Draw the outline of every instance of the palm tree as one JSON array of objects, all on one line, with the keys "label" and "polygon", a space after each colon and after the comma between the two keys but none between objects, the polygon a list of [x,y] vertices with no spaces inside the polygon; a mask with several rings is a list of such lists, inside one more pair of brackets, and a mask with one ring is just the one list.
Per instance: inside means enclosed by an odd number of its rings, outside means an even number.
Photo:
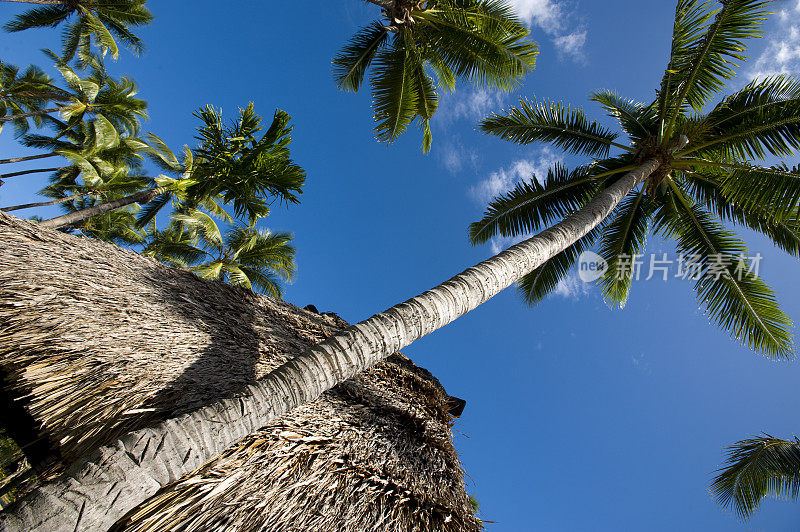
[{"label": "palm tree", "polygon": [[[34,134],[26,135],[21,141],[28,147],[41,148],[67,159],[69,166],[52,169],[42,169],[33,171],[53,171],[50,185],[40,192],[51,200],[7,207],[3,211],[11,211],[53,205],[60,205],[69,212],[79,211],[133,194],[148,186],[151,180],[142,176],[142,154],[147,145],[137,138],[126,134],[120,135],[112,123],[102,115],[97,115],[93,119],[81,121],[72,126],[51,117],[51,121],[59,132],[56,136]],[[77,230],[88,236],[100,237],[122,243],[142,243],[145,233],[136,227],[136,217],[131,212],[125,213],[120,212],[71,225],[71,230]]]},{"label": "palm tree", "polygon": [[800,496],[800,440],[796,437],[792,440],[783,440],[766,435],[740,441],[728,448],[728,457],[724,468],[720,469],[711,486],[711,490],[716,496],[717,502],[726,508],[732,505],[740,518],[747,520],[758,508],[762,499],[767,496],[796,499]]},{"label": "palm tree", "polygon": [[371,79],[376,138],[383,142],[394,142],[416,118],[423,132],[423,151],[428,152],[432,142],[430,120],[439,105],[438,89],[453,91],[458,78],[484,86],[506,90],[513,89],[534,66],[538,49],[535,43],[525,40],[529,32],[504,0],[387,0],[371,2],[382,7],[385,20],[377,21],[359,30],[333,60],[334,76],[339,89],[358,92],[368,68],[373,67]]},{"label": "palm tree", "polygon": [[[791,90],[797,84],[788,78],[774,78],[750,85],[726,99],[707,114],[699,113],[733,75],[736,64],[744,59],[745,39],[759,35],[769,1],[729,0],[718,6],[696,0],[680,0],[677,8],[670,61],[654,104],[641,107],[608,94],[600,97],[620,116],[632,141],[630,145],[616,143],[616,135],[585,119],[582,112],[555,105],[523,105],[504,116],[494,116],[484,127],[513,140],[547,140],[569,150],[598,157],[597,161],[563,177],[570,193],[557,196],[551,184],[553,202],[531,202],[539,207],[526,211],[554,225],[424,293],[338,333],[297,356],[251,385],[241,396],[204,407],[191,414],[125,436],[127,442],[149,442],[133,461],[124,445],[102,448],[73,467],[71,479],[52,482],[13,511],[20,530],[33,523],[43,528],[64,521],[75,524],[79,508],[83,521],[108,525],[158,488],[165,461],[182,454],[191,433],[207,444],[191,451],[201,464],[248,433],[379,362],[395,352],[465,314],[580,242],[613,213],[639,211],[627,206],[631,201],[656,206],[655,225],[664,234],[676,238],[681,249],[700,251],[703,270],[708,274],[712,247],[722,258],[738,254],[742,245],[716,223],[701,203],[691,200],[696,191],[685,182],[702,175],[715,213],[730,214],[731,219],[787,227],[787,238],[796,220],[799,174],[778,168],[763,168],[746,163],[747,157],[787,156],[800,146],[800,95]],[[718,276],[704,276],[697,287],[718,324],[759,352],[776,357],[790,356],[789,320],[780,312],[771,291],[751,274],[738,281],[726,265]],[[106,495],[120,477],[133,486],[149,486],[127,500],[110,503]],[[47,498],[70,491],[71,507],[54,508]],[[170,459],[170,475],[183,475],[180,464]],[[612,146],[625,152],[617,158],[607,157]]]},{"label": "palm tree", "polygon": [[[18,132],[27,132],[27,118],[33,118],[37,127],[46,122],[61,126],[61,131],[91,117],[102,116],[112,123],[119,131],[138,135],[142,119],[147,118],[147,102],[137,97],[138,87],[132,79],[123,77],[118,80],[109,76],[101,59],[93,55],[87,56],[86,63],[89,73],[82,77],[52,52],[45,50],[45,54],[52,60],[61,74],[68,89],[61,89],[53,85],[49,77],[34,67],[30,67],[20,79],[15,76],[17,69],[9,64],[2,73],[9,81],[2,86],[9,86],[7,91],[0,89],[4,98],[0,101],[13,112],[6,116],[0,115],[0,124],[12,121],[18,126]],[[56,112],[66,121],[66,127],[53,119]],[[43,108],[48,101],[57,102],[57,107]],[[17,162],[15,159],[0,162]]]},{"label": "palm tree", "polygon": [[89,54],[92,40],[97,44],[104,56],[108,51],[116,61],[119,55],[118,40],[138,55],[144,50],[142,40],[130,31],[132,26],[142,26],[148,24],[153,18],[151,13],[145,6],[147,0],[2,0],[6,1],[39,4],[40,7],[33,8],[17,16],[3,27],[8,31],[14,32],[41,27],[54,27],[75,17],[73,22],[68,23],[63,33],[64,46],[63,57],[65,62],[70,62],[78,51],[81,58]]},{"label": "palm tree", "polygon": [[202,278],[221,281],[261,292],[275,298],[281,298],[282,292],[280,281],[290,281],[295,273],[295,248],[290,244],[292,237],[287,233],[274,233],[240,225],[234,227],[224,236],[211,216],[197,209],[192,209],[185,214],[177,213],[172,216],[172,224],[164,230],[154,230],[149,243],[142,253],[172,265],[188,268]]},{"label": "palm tree", "polygon": [[258,218],[269,215],[271,201],[297,203],[305,181],[305,172],[291,160],[288,146],[291,141],[290,117],[283,111],[276,111],[272,124],[261,137],[256,137],[263,127],[252,103],[240,111],[239,119],[228,125],[223,124],[221,113],[209,106],[194,114],[204,122],[198,130],[199,147],[193,152],[187,148],[182,161],[155,135],[149,135],[149,145],[141,147],[162,169],[179,174],[178,180],[162,176],[152,179],[151,187],[124,197],[40,222],[43,227],[59,228],[69,226],[98,215],[137,203],[144,206],[139,219],[139,227],[145,227],[170,200],[177,200],[183,209],[190,209],[201,205],[208,208],[208,201],[218,197],[226,204],[230,204],[236,217],[247,216],[252,226]]}]

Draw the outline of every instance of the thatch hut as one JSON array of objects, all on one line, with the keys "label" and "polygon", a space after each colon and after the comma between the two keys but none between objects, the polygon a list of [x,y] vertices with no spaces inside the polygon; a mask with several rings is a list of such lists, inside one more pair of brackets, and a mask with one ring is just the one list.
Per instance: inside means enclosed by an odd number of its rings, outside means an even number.
[{"label": "thatch hut", "polygon": [[[235,394],[294,354],[347,325],[334,315],[319,314],[217,282],[209,282],[110,244],[37,228],[34,224],[0,213],[0,363],[2,424],[23,449],[44,483],[59,476],[70,463],[125,434]],[[114,530],[414,530],[469,531],[481,529],[465,491],[463,472],[452,442],[453,401],[433,376],[398,354],[254,433],[189,474],[164,487],[117,522]]]}]

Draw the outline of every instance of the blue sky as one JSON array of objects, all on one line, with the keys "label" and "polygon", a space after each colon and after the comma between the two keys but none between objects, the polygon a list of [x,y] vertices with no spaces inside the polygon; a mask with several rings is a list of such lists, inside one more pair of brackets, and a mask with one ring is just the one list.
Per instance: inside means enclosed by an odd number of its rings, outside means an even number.
[{"label": "blue sky", "polygon": [[[359,0],[239,2],[229,4],[200,0],[193,2],[149,2],[157,20],[141,32],[149,51],[140,59],[127,54],[110,70],[135,77],[151,107],[146,129],[160,135],[175,149],[192,142],[195,108],[212,103],[230,116],[251,100],[265,117],[278,106],[294,118],[293,156],[310,175],[301,205],[275,211],[262,225],[295,233],[300,273],[285,294],[290,302],[336,312],[353,323],[431,287],[509,243],[500,241],[473,249],[466,241],[466,225],[480,217],[487,197],[560,160],[570,164],[581,161],[541,146],[519,147],[481,134],[474,127],[481,117],[524,96],[556,99],[585,107],[592,116],[601,117],[599,107],[586,101],[589,92],[604,87],[643,101],[651,100],[666,62],[675,3],[625,0],[515,0],[541,47],[537,68],[515,94],[498,94],[465,86],[446,96],[434,120],[434,147],[428,156],[421,155],[419,132],[411,131],[390,147],[373,141],[369,91],[355,95],[336,91],[330,72],[330,58],[356,29],[377,15],[376,8]],[[466,399],[467,408],[455,427],[455,438],[468,479],[468,490],[481,501],[481,514],[493,531],[550,530],[740,530],[791,531],[800,527],[800,504],[769,500],[747,526],[716,506],[706,489],[726,444],[765,431],[785,438],[800,430],[799,363],[774,363],[733,342],[704,318],[688,281],[639,281],[625,310],[610,311],[595,288],[573,278],[536,309],[526,308],[513,290],[507,290],[481,308],[404,350],[415,362],[434,372],[451,394]],[[757,74],[778,71],[800,72],[799,1],[780,2],[765,39],[752,43],[751,60],[731,86],[733,90]],[[800,318],[797,261],[772,250],[765,240],[747,235],[754,251],[764,255],[760,273],[776,288],[786,312]],[[57,32],[45,30],[1,36],[0,57],[12,63],[47,65],[38,48],[58,46]],[[31,176],[11,179],[0,190],[0,206],[31,201],[45,179]],[[1,156],[24,154],[7,130],[0,137]],[[2,3],[2,21],[25,8]],[[651,240],[649,251],[671,251],[671,245]]]}]

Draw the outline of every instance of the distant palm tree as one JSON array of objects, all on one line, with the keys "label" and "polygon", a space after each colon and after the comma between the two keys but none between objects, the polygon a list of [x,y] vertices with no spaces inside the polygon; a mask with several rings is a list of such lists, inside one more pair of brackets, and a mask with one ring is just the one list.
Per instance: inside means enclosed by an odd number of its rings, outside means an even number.
[{"label": "distant palm tree", "polygon": [[[101,59],[93,55],[87,56],[85,66],[90,70],[87,75],[81,76],[49,50],[45,50],[46,55],[52,60],[64,79],[67,89],[61,89],[55,86],[50,78],[34,67],[30,67],[22,78],[11,76],[18,71],[11,64],[3,71],[9,80],[7,92],[0,89],[0,105],[5,104],[14,112],[6,116],[0,115],[0,125],[12,121],[17,124],[19,133],[27,132],[27,118],[33,118],[37,127],[46,123],[60,126],[62,132],[86,118],[101,115],[111,122],[119,131],[137,135],[143,118],[147,117],[147,102],[137,97],[138,87],[132,79],[123,77],[118,80],[109,76]],[[52,119],[57,113],[66,121],[66,128]],[[57,107],[42,108],[49,101],[57,102]]]},{"label": "distant palm tree", "polygon": [[481,85],[506,90],[513,89],[534,66],[538,48],[534,42],[524,40],[530,33],[505,0],[382,0],[371,2],[382,7],[385,18],[359,30],[333,60],[335,80],[340,89],[358,92],[368,68],[372,67],[372,87],[376,137],[383,142],[394,142],[416,118],[423,130],[423,151],[428,152],[432,142],[430,120],[439,105],[438,89],[452,91],[458,78]]},{"label": "distant palm tree", "polygon": [[[0,62],[0,133],[7,122],[13,122],[19,135],[26,133],[30,127],[28,119],[32,119],[37,127],[42,124],[42,116],[60,110],[61,107],[46,109],[47,103],[54,100],[59,101],[66,101],[70,97],[65,91],[55,86],[52,79],[38,67],[29,66],[21,73],[17,66],[7,63]],[[1,163],[10,161],[4,159]]]},{"label": "distant palm tree", "polygon": [[92,38],[98,46],[103,54],[110,52],[113,58],[117,59],[119,55],[118,40],[138,55],[144,50],[142,40],[131,32],[131,27],[146,25],[152,20],[152,15],[145,5],[147,0],[1,0],[9,2],[19,2],[41,5],[17,16],[3,27],[8,31],[13,32],[40,27],[54,27],[70,19],[74,16],[75,20],[67,25],[63,33],[64,46],[62,58],[68,63],[78,51],[82,57],[90,53]]},{"label": "distant palm tree", "polygon": [[229,125],[223,124],[221,114],[209,106],[194,114],[204,122],[198,130],[199,147],[193,151],[186,148],[182,161],[155,135],[149,135],[148,144],[140,149],[164,170],[177,174],[179,178],[157,177],[152,179],[150,187],[121,198],[43,221],[40,225],[53,228],[66,227],[98,215],[137,203],[144,206],[139,216],[139,228],[148,224],[165,205],[174,200],[178,201],[180,210],[200,206],[214,208],[209,202],[218,198],[225,204],[230,204],[236,217],[247,216],[252,226],[259,217],[269,215],[271,201],[297,203],[305,181],[305,172],[291,160],[288,146],[291,141],[290,117],[284,111],[276,111],[271,127],[260,137],[256,136],[261,130],[261,121],[252,104],[241,110],[238,120]]},{"label": "distant palm tree", "polygon": [[711,490],[716,496],[718,502],[724,507],[733,506],[738,516],[747,521],[758,508],[762,499],[767,496],[796,499],[800,496],[800,441],[796,436],[794,440],[782,440],[765,434],[764,436],[740,441],[728,448],[728,456],[725,467],[719,471],[711,486]]},{"label": "distant palm tree", "polygon": [[[68,166],[28,170],[17,174],[36,172],[52,172],[51,182],[41,193],[51,200],[4,207],[5,212],[60,204],[68,212],[78,211],[134,194],[147,186],[151,180],[143,176],[141,165],[145,148],[149,148],[144,142],[126,132],[121,135],[105,114],[97,114],[92,117],[85,113],[82,120],[65,122],[53,117],[47,117],[50,124],[56,131],[55,135],[28,134],[21,139],[23,144],[29,147],[43,149],[68,161]],[[145,232],[136,227],[135,212],[118,212],[71,225],[71,230],[77,230],[86,235],[122,243],[142,243]],[[128,117],[121,116],[121,111],[117,109],[112,117],[116,123],[132,122],[128,129],[138,128],[138,116],[134,113]]]},{"label": "distant palm tree", "polygon": [[272,233],[241,225],[233,228],[224,236],[211,216],[199,210],[190,210],[185,214],[177,213],[173,215],[171,225],[164,230],[152,232],[151,240],[142,253],[176,266],[187,267],[203,278],[217,280],[255,290],[277,298],[282,296],[281,281],[290,281],[295,273],[295,249],[290,243],[292,237],[287,233]]}]

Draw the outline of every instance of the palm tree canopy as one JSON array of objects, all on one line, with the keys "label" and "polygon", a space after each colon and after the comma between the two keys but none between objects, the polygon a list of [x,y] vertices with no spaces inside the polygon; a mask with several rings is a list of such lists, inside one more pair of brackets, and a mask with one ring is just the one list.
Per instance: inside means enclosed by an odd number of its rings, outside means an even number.
[{"label": "palm tree canopy", "polygon": [[726,463],[712,483],[711,490],[720,505],[726,508],[732,506],[739,517],[746,520],[757,510],[762,499],[767,496],[797,499],[800,494],[800,441],[796,438],[792,441],[779,439],[765,434],[764,436],[743,440],[729,447]]},{"label": "palm tree canopy", "polygon": [[258,230],[252,227],[237,225],[223,235],[214,219],[206,213],[192,208],[186,213],[175,213],[169,226],[162,230],[153,230],[151,238],[143,253],[171,265],[189,268],[202,278],[216,280],[258,291],[273,297],[282,298],[281,281],[291,281],[295,272],[295,249],[290,243],[293,237],[287,233],[273,233],[267,230]]},{"label": "palm tree canopy", "polygon": [[[51,77],[39,68],[31,65],[21,72],[17,66],[8,63],[0,62],[0,118],[40,112],[52,100],[63,100],[69,97],[67,92],[55,86]],[[16,129],[17,136],[25,134],[30,128],[28,117],[23,117],[12,120]],[[30,118],[38,128],[43,124],[42,114],[33,114]],[[5,124],[4,120],[0,125],[0,133]]]},{"label": "palm tree canopy", "polygon": [[394,0],[392,8],[383,10],[386,20],[374,22],[358,31],[333,60],[334,76],[339,89],[358,91],[368,70],[372,68],[371,80],[376,138],[383,142],[393,142],[417,119],[423,132],[423,152],[430,150],[432,139],[430,120],[439,105],[438,89],[452,91],[458,78],[484,86],[507,90],[513,89],[534,66],[539,47],[526,39],[529,32],[505,0]]},{"label": "palm tree canopy", "polygon": [[92,41],[99,47],[104,56],[109,51],[115,60],[119,55],[118,40],[138,55],[145,48],[140,38],[131,32],[131,27],[147,25],[153,18],[151,13],[145,6],[147,0],[71,0],[49,5],[45,5],[31,9],[19,15],[4,25],[5,30],[13,32],[42,27],[54,27],[73,18],[73,21],[68,23],[63,32],[64,49],[63,54],[64,61],[68,62],[78,53],[81,58],[90,53]]},{"label": "palm tree canopy", "polygon": [[210,106],[201,109],[195,114],[202,122],[197,134],[198,146],[194,151],[195,160],[191,178],[196,182],[187,190],[190,206],[200,198],[221,196],[224,202],[232,204],[235,217],[247,215],[252,225],[258,218],[269,215],[271,201],[298,203],[306,177],[304,170],[292,161],[289,148],[292,129],[289,116],[285,111],[277,110],[270,126],[262,136],[257,135],[262,131],[261,118],[255,113],[252,101],[246,108],[239,110],[239,118],[227,125],[223,122],[221,113]]},{"label": "palm tree canopy", "polygon": [[[628,142],[618,142],[619,134],[589,119],[582,110],[555,103],[522,100],[518,106],[483,120],[483,131],[517,143],[549,142],[571,153],[594,157],[591,163],[570,171],[558,165],[540,182],[535,178],[492,200],[483,218],[470,226],[469,234],[472,244],[483,243],[496,236],[515,237],[537,231],[581,207],[614,180],[644,160],[655,158],[660,162],[659,170],[620,204],[605,223],[524,278],[519,286],[524,298],[531,304],[541,301],[564,278],[581,253],[596,244],[608,267],[599,281],[604,296],[611,305],[625,306],[636,266],[631,258],[643,252],[650,231],[675,242],[680,256],[693,261],[695,289],[711,320],[754,350],[776,358],[792,357],[792,321],[779,309],[774,292],[743,261],[749,249],[725,224],[743,226],[761,233],[785,251],[800,258],[800,172],[783,166],[758,166],[750,161],[793,155],[800,146],[800,79],[782,75],[756,80],[704,112],[706,105],[716,96],[744,57],[745,39],[759,35],[770,1],[734,0],[719,3],[681,0],[677,6],[670,61],[654,102],[647,104],[629,100],[607,90],[591,95],[617,121]],[[612,148],[622,153],[612,157]]]}]

